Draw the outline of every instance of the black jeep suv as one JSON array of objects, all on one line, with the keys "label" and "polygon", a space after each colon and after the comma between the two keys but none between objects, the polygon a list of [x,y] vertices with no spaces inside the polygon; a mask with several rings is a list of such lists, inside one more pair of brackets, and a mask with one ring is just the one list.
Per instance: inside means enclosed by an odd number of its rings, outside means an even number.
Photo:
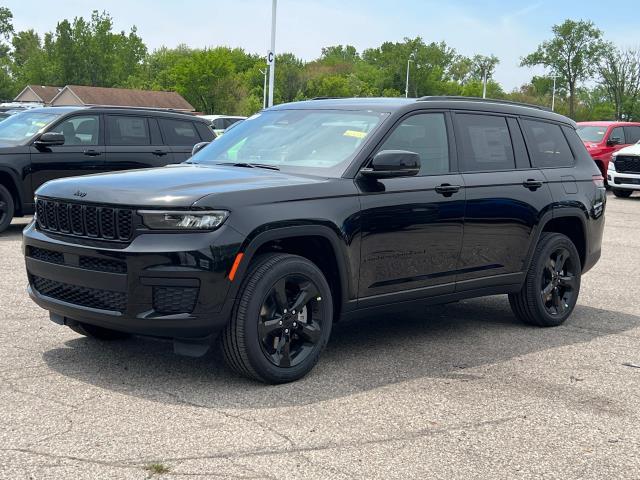
[{"label": "black jeep suv", "polygon": [[14,216],[28,215],[34,212],[33,192],[46,181],[57,178],[109,171],[162,166],[173,163],[180,163],[189,157],[194,144],[204,141],[211,141],[215,136],[208,121],[191,115],[162,110],[109,107],[47,107],[28,110],[14,115],[0,123],[0,233],[6,229]]},{"label": "black jeep suv", "polygon": [[273,384],[298,379],[311,370],[328,340],[333,322],[376,312],[506,293],[516,316],[527,323],[550,327],[564,322],[577,304],[581,275],[595,265],[600,255],[606,197],[602,178],[568,118],[538,108],[499,101],[436,97],[417,99],[327,99],[280,105],[250,117],[180,166],[50,181],[36,192],[37,217],[23,232],[30,297],[49,312],[52,320],[85,335],[109,340],[136,333],[172,339],[176,353],[200,355],[219,337],[228,364],[241,374]]}]

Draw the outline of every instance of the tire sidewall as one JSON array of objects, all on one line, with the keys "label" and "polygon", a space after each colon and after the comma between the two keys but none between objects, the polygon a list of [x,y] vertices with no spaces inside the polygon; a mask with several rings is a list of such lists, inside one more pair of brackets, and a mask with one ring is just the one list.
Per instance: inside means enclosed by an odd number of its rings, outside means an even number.
[{"label": "tire sidewall", "polygon": [[4,219],[0,219],[0,232],[6,230],[11,223],[13,216],[15,212],[15,207],[14,200],[10,192],[7,188],[0,184],[0,201],[6,202],[7,206],[7,213]]},{"label": "tire sidewall", "polygon": [[[555,234],[540,251],[535,261],[535,266],[533,272],[533,276],[530,280],[528,286],[530,290],[529,294],[533,297],[538,315],[544,318],[544,325],[556,326],[561,324],[572,314],[579,296],[581,281],[581,264],[579,254],[573,242],[566,236],[559,234]],[[545,307],[540,292],[540,282],[546,262],[552,252],[561,247],[566,248],[570,253],[572,261],[574,265],[576,281],[576,291],[566,311],[562,316],[550,314]]]},{"label": "tire sidewall", "polygon": [[[244,324],[245,342],[246,351],[250,364],[259,375],[270,380],[275,379],[280,382],[285,382],[295,380],[303,376],[310,371],[317,362],[320,354],[326,345],[330,336],[333,318],[333,304],[330,287],[321,271],[311,262],[303,258],[292,255],[278,263],[258,280],[249,300],[244,316],[241,320]],[[319,305],[322,310],[322,337],[312,352],[306,359],[296,366],[283,368],[277,366],[270,362],[263,352],[258,332],[258,324],[260,316],[260,310],[272,286],[280,279],[290,274],[301,274],[313,281],[319,289],[322,300]]]}]

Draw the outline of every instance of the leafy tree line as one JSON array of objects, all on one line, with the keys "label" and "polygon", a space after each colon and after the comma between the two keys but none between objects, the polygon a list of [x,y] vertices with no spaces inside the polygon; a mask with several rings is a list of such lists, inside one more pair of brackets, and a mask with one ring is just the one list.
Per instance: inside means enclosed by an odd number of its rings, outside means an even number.
[{"label": "leafy tree line", "polygon": [[[319,58],[307,63],[290,52],[277,55],[275,101],[280,103],[322,96],[336,97],[357,96],[404,96],[407,66],[411,69],[408,96],[439,95],[483,96],[483,80],[487,79],[486,96],[550,106],[554,75],[556,79],[556,110],[577,119],[640,119],[640,50],[620,49],[604,40],[602,32],[591,22],[567,20],[562,24],[553,26],[551,38],[521,60],[521,66],[543,65],[548,75],[533,77],[530,82],[508,93],[492,78],[499,59],[492,55],[463,56],[444,42],[427,42],[419,37],[390,42],[359,52],[350,44],[324,47]],[[178,91],[199,111],[210,113],[249,114],[262,108],[265,58],[238,48],[221,47],[196,49],[183,45],[172,48],[163,47],[150,53],[134,27],[128,32],[114,32],[112,17],[107,13],[94,12],[89,19],[78,17],[60,21],[53,32],[41,34],[32,30],[14,31],[11,10],[0,6],[0,98],[11,99],[27,84],[58,85],[74,84]]]}]

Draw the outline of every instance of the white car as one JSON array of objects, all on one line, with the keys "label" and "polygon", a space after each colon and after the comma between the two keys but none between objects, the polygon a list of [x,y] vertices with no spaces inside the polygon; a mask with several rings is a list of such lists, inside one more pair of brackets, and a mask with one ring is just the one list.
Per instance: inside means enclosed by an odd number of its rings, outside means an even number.
[{"label": "white car", "polygon": [[225,130],[229,128],[232,125],[247,118],[243,116],[219,115],[202,115],[201,118],[204,118],[210,121],[216,135],[219,136],[223,134]]},{"label": "white car", "polygon": [[608,183],[616,197],[627,198],[635,191],[640,191],[640,142],[624,148],[614,153],[608,167],[607,178]]}]

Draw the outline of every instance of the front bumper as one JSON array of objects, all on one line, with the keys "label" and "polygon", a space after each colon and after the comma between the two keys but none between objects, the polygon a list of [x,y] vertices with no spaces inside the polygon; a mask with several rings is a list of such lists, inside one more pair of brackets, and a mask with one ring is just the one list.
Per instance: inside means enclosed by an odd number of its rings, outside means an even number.
[{"label": "front bumper", "polygon": [[52,318],[61,323],[77,321],[129,333],[177,339],[204,339],[213,336],[226,325],[234,299],[228,298],[231,284],[227,275],[244,238],[230,226],[224,226],[214,232],[178,234],[152,233],[138,236],[123,248],[90,245],[80,239],[47,234],[38,230],[33,223],[23,230],[23,249],[29,281],[28,293],[34,301],[52,314]]},{"label": "front bumper", "polygon": [[612,164],[611,165],[607,172],[607,178],[609,186],[613,188],[619,189],[636,190],[640,190],[640,173],[624,173],[616,171]]}]

